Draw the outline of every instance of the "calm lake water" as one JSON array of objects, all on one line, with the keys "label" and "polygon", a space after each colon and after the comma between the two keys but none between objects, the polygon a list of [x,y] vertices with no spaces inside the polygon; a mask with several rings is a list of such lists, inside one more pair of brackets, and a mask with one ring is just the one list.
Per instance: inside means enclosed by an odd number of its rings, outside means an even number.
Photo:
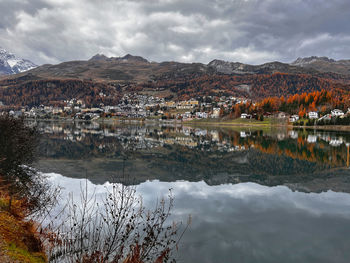
[{"label": "calm lake water", "polygon": [[64,192],[77,192],[85,177],[89,180],[89,187],[93,187],[101,194],[110,181],[135,185],[147,206],[151,206],[172,188],[175,200],[172,219],[186,222],[188,215],[192,215],[192,224],[182,239],[177,258],[179,262],[191,263],[198,262],[350,262],[350,180],[349,157],[350,133],[342,132],[291,130],[219,129],[153,125],[134,126],[106,125],[95,123],[67,123],[43,122],[37,124],[43,135],[39,147],[39,159],[35,166],[41,171],[50,174],[51,181],[64,187]]}]

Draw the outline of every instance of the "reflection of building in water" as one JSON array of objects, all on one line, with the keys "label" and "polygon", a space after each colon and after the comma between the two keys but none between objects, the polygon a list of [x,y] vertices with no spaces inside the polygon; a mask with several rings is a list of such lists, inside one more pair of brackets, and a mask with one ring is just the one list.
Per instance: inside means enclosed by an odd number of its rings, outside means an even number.
[{"label": "reflection of building in water", "polygon": [[212,140],[215,141],[219,141],[219,135],[218,131],[216,131],[212,130],[211,132],[210,130],[210,135],[212,136]]},{"label": "reflection of building in water", "polygon": [[298,132],[293,130],[292,130],[288,132],[288,135],[291,137],[289,138],[296,139],[298,138]]},{"label": "reflection of building in water", "polygon": [[185,127],[183,128],[183,132],[186,136],[190,136],[191,129],[187,127]]},{"label": "reflection of building in water", "polygon": [[[275,150],[281,148],[279,141],[286,141],[282,150],[291,146],[292,153],[288,153],[294,158],[307,158],[302,155],[304,150],[308,154],[311,150],[316,156],[319,151],[325,153],[324,157],[317,156],[308,158],[321,161],[327,159],[332,160],[332,158],[329,146],[338,148],[331,151],[341,154],[341,158],[333,157],[335,163],[349,166],[349,134],[343,134],[339,136],[338,133],[314,131],[305,138],[305,131],[301,132],[296,130],[291,130],[285,133],[274,133],[265,135],[261,132],[249,131],[230,131],[227,133],[223,130],[211,130],[181,126],[164,126],[163,124],[158,126],[114,126],[105,125],[92,122],[90,123],[77,122],[77,123],[62,124],[52,123],[42,123],[38,126],[40,132],[49,134],[49,137],[62,139],[73,142],[78,142],[90,144],[94,144],[97,149],[102,150],[109,147],[113,150],[116,145],[128,150],[151,149],[167,145],[179,145],[191,148],[197,148],[202,151],[217,151],[224,152],[243,151],[248,150],[252,147],[267,151],[273,149]],[[301,148],[293,149],[294,142],[287,138],[297,139],[307,143]],[[307,147],[309,143],[313,147]],[[342,145],[345,144],[347,148]]]},{"label": "reflection of building in water", "polygon": [[316,143],[317,140],[317,136],[315,135],[308,135],[307,140],[308,143]]},{"label": "reflection of building in water", "polygon": [[175,139],[178,144],[191,147],[195,147],[197,146],[197,142],[193,141],[193,139],[185,137],[176,137]]},{"label": "reflection of building in water", "polygon": [[190,148],[197,147],[198,145],[198,143],[191,138],[189,137],[178,137],[174,138],[170,138],[162,139],[159,140],[165,144],[171,145],[178,144],[183,146],[192,147]]},{"label": "reflection of building in water", "polygon": [[285,138],[285,134],[283,133],[278,133],[277,136],[278,140],[284,140]]},{"label": "reflection of building in water", "polygon": [[206,136],[207,134],[207,130],[200,129],[196,129],[195,131],[195,135],[198,136]]},{"label": "reflection of building in water", "polygon": [[328,143],[332,146],[337,147],[341,145],[342,143],[343,145],[343,141],[342,137],[338,137],[340,138],[332,138],[330,142]]},{"label": "reflection of building in water", "polygon": [[242,131],[241,130],[240,135],[241,138],[245,138],[252,135],[251,134],[250,132],[249,132]]}]

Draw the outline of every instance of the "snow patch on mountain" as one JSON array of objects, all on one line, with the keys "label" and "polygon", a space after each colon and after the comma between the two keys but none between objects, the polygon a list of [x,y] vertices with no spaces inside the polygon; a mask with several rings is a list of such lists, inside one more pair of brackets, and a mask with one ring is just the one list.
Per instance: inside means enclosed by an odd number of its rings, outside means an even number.
[{"label": "snow patch on mountain", "polygon": [[28,60],[19,58],[14,54],[9,52],[6,50],[0,47],[0,75],[8,75],[15,74],[27,71],[36,67],[38,66],[34,64],[34,63]]}]

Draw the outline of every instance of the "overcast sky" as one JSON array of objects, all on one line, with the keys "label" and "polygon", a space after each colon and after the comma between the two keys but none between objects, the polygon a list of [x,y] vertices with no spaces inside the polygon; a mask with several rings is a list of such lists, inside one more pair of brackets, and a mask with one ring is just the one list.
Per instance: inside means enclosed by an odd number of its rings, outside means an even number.
[{"label": "overcast sky", "polygon": [[256,64],[277,60],[289,63],[298,57],[315,55],[326,56],[337,59],[350,59],[350,0],[137,0],[0,0],[0,45],[21,57],[27,58],[38,64],[49,63],[56,63],[69,60],[87,59],[97,53],[102,53],[108,56],[122,56],[128,53],[142,56],[152,61],[162,61],[171,60],[187,62],[202,62],[207,63],[214,59],[221,59]]}]

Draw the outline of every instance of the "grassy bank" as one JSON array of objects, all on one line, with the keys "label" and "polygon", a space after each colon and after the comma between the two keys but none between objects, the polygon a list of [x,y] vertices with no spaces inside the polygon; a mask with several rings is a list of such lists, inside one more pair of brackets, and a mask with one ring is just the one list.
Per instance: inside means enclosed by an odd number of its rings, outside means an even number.
[{"label": "grassy bank", "polygon": [[340,125],[325,125],[321,126],[319,125],[309,126],[303,125],[305,126],[295,126],[287,123],[287,122],[272,118],[267,118],[263,121],[259,121],[254,119],[243,119],[239,118],[234,120],[216,119],[204,119],[194,120],[183,122],[183,124],[187,124],[193,126],[204,126],[227,127],[242,127],[259,128],[264,129],[276,127],[284,127],[292,129],[293,128],[312,129],[319,130],[342,131],[350,131],[350,126]]},{"label": "grassy bank", "polygon": [[[350,126],[340,125],[329,125],[297,126],[292,125],[286,121],[282,121],[278,119],[271,118],[267,118],[263,121],[259,121],[254,119],[240,119],[242,118],[234,119],[196,119],[188,121],[172,120],[165,120],[163,121],[158,118],[136,119],[105,118],[101,118],[96,120],[92,120],[95,122],[109,124],[116,124],[120,125],[127,124],[136,124],[163,123],[170,123],[182,125],[196,126],[227,127],[237,128],[242,127],[246,127],[260,129],[267,129],[276,127],[279,128],[294,128],[315,129],[319,130],[342,131],[350,131]],[[42,119],[39,121],[56,122],[87,122],[84,120],[74,119],[68,119],[63,118],[59,119]]]},{"label": "grassy bank", "polygon": [[236,119],[229,119],[231,120],[225,119],[204,119],[194,120],[183,122],[183,124],[188,124],[196,126],[215,126],[219,127],[223,126],[240,127],[244,126],[251,127],[265,128],[269,128],[273,126],[278,126],[282,127],[286,126],[286,123],[278,121],[277,119],[266,119],[262,121],[260,121],[253,119],[243,119],[240,118]]},{"label": "grassy bank", "polygon": [[0,262],[7,263],[19,262],[32,263],[40,263],[47,262],[47,259],[40,241],[37,235],[34,222],[28,221],[25,218],[26,207],[24,202],[19,200],[12,200],[11,207],[9,207],[10,197],[0,189]]}]

